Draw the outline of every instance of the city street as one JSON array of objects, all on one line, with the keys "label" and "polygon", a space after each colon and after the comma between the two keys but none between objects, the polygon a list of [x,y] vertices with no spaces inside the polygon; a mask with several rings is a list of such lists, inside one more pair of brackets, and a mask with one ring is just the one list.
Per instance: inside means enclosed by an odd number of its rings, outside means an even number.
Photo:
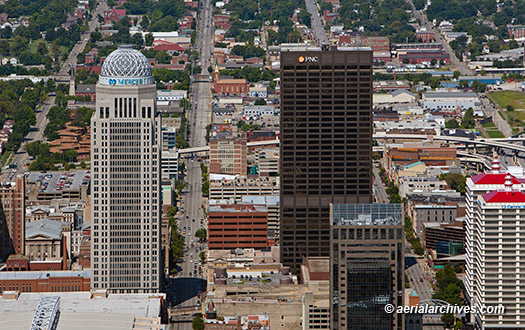
[{"label": "city street", "polygon": [[[25,140],[15,155],[12,162],[18,165],[15,173],[11,169],[3,170],[3,174],[8,176],[3,178],[5,179],[11,180],[15,175],[24,173],[27,169],[24,165],[29,164],[29,156],[24,149],[25,144],[35,141],[45,141],[43,134],[48,122],[47,117],[48,112],[51,107],[54,106],[55,98],[54,96],[50,96],[46,101],[42,103],[40,109],[36,111],[36,124],[32,127],[30,132],[26,135]],[[89,38],[89,33],[84,33],[81,38],[81,41],[74,46],[67,59],[62,65],[57,76],[67,76],[69,69],[76,66],[78,54],[83,51]],[[96,27],[100,24],[97,19],[98,14],[102,14],[107,7],[106,2],[101,1],[92,16],[92,18],[88,24],[90,32],[94,31]]]},{"label": "city street", "polygon": [[[206,228],[203,206],[205,202],[201,192],[202,177],[200,163],[196,158],[196,154],[185,159],[187,174],[185,181],[189,184],[183,193],[183,204],[184,212],[181,216],[179,225],[183,233],[185,232],[186,250],[183,263],[179,265],[183,268],[176,277],[202,277],[199,267],[204,267],[198,264],[200,260],[199,253],[206,250],[206,246],[198,243],[194,233],[201,228]],[[192,86],[191,105],[186,114],[190,131],[189,143],[191,147],[206,145],[206,127],[211,121],[211,86],[210,82],[194,81]],[[205,73],[211,62],[211,54],[213,50],[212,37],[213,30],[212,23],[212,8],[210,0],[206,0],[202,2],[204,9],[200,11],[197,34],[196,47],[200,55],[199,60]],[[197,290],[193,290],[193,297],[182,302],[181,306],[192,306],[198,303]],[[177,328],[185,328],[180,323]]]},{"label": "city street", "polygon": [[386,194],[386,189],[380,177],[378,168],[375,166],[373,166],[374,180],[374,188],[375,192],[374,196],[376,200],[375,201],[375,202],[380,203],[387,203],[389,202],[389,198],[387,192]]},{"label": "city street", "polygon": [[88,24],[89,32],[83,33],[81,36],[81,40],[74,46],[67,59],[62,65],[57,76],[65,76],[69,75],[69,70],[76,67],[78,54],[82,52],[86,46],[90,36],[90,33],[94,31],[100,24],[97,18],[99,14],[103,16],[103,12],[108,9],[106,1],[99,1],[98,5],[94,12],[92,13],[92,17]]},{"label": "city street", "polygon": [[324,44],[328,44],[328,39],[321,20],[317,6],[314,2],[314,0],[305,0],[307,10],[311,15],[311,24],[314,36],[317,41],[319,47]]},{"label": "city street", "polygon": [[438,31],[427,19],[426,15],[420,11],[416,10],[412,0],[406,0],[412,8],[412,12],[414,17],[421,22],[421,27],[426,27],[427,31],[430,31],[434,33],[436,39],[435,41],[442,44],[445,49],[450,56],[451,64],[463,75],[472,75],[473,71],[463,62],[460,62],[456,57],[454,52],[450,48],[448,44],[442,37]]}]

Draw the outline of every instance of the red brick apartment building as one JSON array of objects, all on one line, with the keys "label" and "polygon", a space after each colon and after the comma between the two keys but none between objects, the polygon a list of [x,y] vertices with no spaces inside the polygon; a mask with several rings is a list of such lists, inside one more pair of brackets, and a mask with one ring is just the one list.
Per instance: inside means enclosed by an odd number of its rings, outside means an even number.
[{"label": "red brick apartment building", "polygon": [[25,176],[17,176],[14,182],[0,184],[0,233],[0,261],[5,262],[10,254],[25,254]]},{"label": "red brick apartment building", "polygon": [[268,247],[268,212],[266,206],[246,204],[238,204],[230,205],[222,204],[220,205],[211,205],[208,214],[209,219],[208,224],[208,242],[209,249],[219,250],[224,249],[247,248],[263,249]]}]

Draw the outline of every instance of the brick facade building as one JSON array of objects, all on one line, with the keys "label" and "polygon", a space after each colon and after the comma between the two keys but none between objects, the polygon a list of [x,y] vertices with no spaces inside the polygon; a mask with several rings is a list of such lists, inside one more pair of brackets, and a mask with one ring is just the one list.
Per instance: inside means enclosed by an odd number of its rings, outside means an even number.
[{"label": "brick facade building", "polygon": [[0,260],[5,262],[11,253],[21,254],[25,253],[25,176],[17,176],[14,182],[0,184],[0,198],[1,202],[0,207]]},{"label": "brick facade building", "polygon": [[217,249],[224,249],[247,248],[264,249],[268,247],[268,212],[266,207],[257,205],[245,204],[237,204],[233,205],[218,205],[210,206],[208,223],[209,241],[208,245],[210,250]]},{"label": "brick facade building", "polygon": [[247,142],[245,137],[234,137],[230,132],[219,132],[218,134],[210,139],[210,173],[219,174],[228,174],[245,176],[247,171]]},{"label": "brick facade building", "polygon": [[32,292],[69,292],[90,291],[90,271],[41,271],[37,272],[0,272],[0,293],[7,291]]}]

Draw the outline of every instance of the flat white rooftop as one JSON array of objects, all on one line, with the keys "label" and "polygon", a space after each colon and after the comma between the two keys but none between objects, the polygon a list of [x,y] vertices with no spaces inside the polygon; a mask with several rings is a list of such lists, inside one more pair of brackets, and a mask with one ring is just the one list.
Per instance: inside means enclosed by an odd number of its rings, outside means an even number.
[{"label": "flat white rooftop", "polygon": [[134,328],[135,318],[156,318],[161,316],[161,301],[165,298],[165,294],[108,294],[107,298],[91,298],[91,292],[83,292],[61,293],[55,292],[51,293],[21,293],[17,300],[0,298],[0,329],[21,330],[29,329],[36,309],[41,298],[45,296],[60,296],[60,315],[57,330],[67,330],[71,329],[80,330],[103,329],[130,330]]}]

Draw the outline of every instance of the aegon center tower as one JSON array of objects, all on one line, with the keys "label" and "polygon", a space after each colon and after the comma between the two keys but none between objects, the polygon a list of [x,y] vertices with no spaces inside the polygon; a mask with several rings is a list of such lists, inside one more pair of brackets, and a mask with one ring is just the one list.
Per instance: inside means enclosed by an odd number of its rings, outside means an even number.
[{"label": "aegon center tower", "polygon": [[281,50],[281,160],[280,164],[281,182],[281,262],[297,273],[305,256],[330,256],[330,204],[372,203],[372,50],[368,48],[339,48],[333,47],[306,47]]},{"label": "aegon center tower", "polygon": [[160,170],[161,120],[156,111],[156,86],[150,65],[144,55],[130,46],[121,46],[106,58],[96,89],[96,111],[91,120],[92,143],[91,147],[92,159],[92,238],[91,243],[92,289],[106,289],[111,293],[153,293],[159,291],[161,278],[160,219]]}]

